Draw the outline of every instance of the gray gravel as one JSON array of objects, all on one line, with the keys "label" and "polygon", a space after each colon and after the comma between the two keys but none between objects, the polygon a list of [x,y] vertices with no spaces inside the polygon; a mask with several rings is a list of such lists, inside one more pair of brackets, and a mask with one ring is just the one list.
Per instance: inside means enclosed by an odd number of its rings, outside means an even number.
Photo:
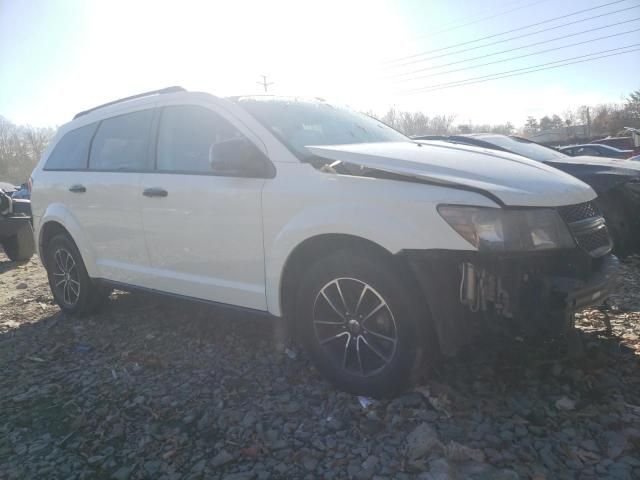
[{"label": "gray gravel", "polygon": [[[607,311],[587,310],[577,318],[584,352],[568,354],[564,344],[532,346],[486,338],[456,359],[443,362],[412,391],[392,400],[370,402],[335,390],[322,379],[294,343],[285,352],[274,324],[157,297],[116,292],[103,312],[86,319],[65,318],[52,303],[43,270],[36,259],[23,266],[11,263],[0,253],[0,479],[32,478],[179,479],[355,478],[485,479],[640,478],[640,258],[625,261],[619,285]],[[613,334],[606,333],[604,317],[609,316]]]}]

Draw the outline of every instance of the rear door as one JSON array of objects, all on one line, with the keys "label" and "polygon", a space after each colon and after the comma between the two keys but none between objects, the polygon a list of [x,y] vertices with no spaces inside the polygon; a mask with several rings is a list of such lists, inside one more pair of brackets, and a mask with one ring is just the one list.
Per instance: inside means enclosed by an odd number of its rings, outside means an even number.
[{"label": "rear door", "polygon": [[[148,287],[187,296],[262,310],[266,310],[261,195],[266,179],[218,175],[213,172],[209,163],[210,150],[213,144],[236,138],[251,138],[251,133],[224,112],[195,105],[176,105],[162,108],[159,117],[155,173],[144,174],[142,180],[142,214],[152,273],[146,280]],[[252,143],[263,151],[265,147],[259,147],[254,137]]]},{"label": "rear door", "polygon": [[92,140],[87,171],[68,177],[68,188],[76,198],[72,212],[81,226],[92,249],[100,277],[129,284],[139,285],[145,272],[149,267],[149,260],[145,242],[140,208],[141,196],[140,184],[142,172],[149,169],[150,162],[149,139],[154,116],[154,109],[148,109],[125,114],[106,119],[100,122]]}]

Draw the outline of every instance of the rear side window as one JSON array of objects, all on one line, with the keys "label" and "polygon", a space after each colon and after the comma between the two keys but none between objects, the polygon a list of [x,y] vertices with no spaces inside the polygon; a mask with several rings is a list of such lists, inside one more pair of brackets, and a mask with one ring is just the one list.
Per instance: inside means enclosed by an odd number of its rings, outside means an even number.
[{"label": "rear side window", "polygon": [[146,170],[148,166],[148,141],[153,115],[153,110],[144,110],[107,119],[101,122],[92,144],[89,162],[89,168],[95,170],[124,171]]},{"label": "rear side window", "polygon": [[48,158],[44,168],[46,170],[71,170],[86,169],[90,144],[97,125],[98,124],[94,123],[71,131],[65,134],[56,145]]},{"label": "rear side window", "polygon": [[212,145],[231,139],[243,136],[234,126],[214,112],[205,108],[196,106],[173,106],[164,108],[161,117],[158,140],[157,159],[157,171],[192,173],[212,173],[209,161],[209,151]]},{"label": "rear side window", "polygon": [[590,147],[583,147],[578,150],[578,154],[583,155],[591,155],[596,156],[600,155],[600,153],[597,149]]}]

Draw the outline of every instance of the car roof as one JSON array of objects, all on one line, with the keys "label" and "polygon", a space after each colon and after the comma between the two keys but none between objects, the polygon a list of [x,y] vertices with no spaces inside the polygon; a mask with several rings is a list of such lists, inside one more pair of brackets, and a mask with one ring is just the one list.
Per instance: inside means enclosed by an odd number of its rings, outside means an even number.
[{"label": "car roof", "polygon": [[616,151],[619,152],[626,152],[631,150],[625,150],[610,146],[611,145],[599,144],[580,144],[578,145],[573,145],[565,147],[562,147],[562,149],[575,148],[589,147],[598,148],[603,148]]}]

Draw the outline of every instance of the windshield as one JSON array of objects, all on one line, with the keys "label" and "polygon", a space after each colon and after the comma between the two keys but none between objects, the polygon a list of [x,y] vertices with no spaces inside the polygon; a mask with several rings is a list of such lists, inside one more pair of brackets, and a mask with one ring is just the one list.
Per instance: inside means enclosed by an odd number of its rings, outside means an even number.
[{"label": "windshield", "polygon": [[296,99],[277,99],[266,97],[243,97],[235,100],[275,135],[301,160],[307,160],[315,156],[305,148],[308,146],[382,142],[411,141],[408,137],[369,116],[357,112],[320,101],[311,101]]},{"label": "windshield", "polygon": [[508,151],[538,161],[561,161],[567,159],[567,155],[552,148],[541,145],[522,138],[500,135],[494,136],[482,136],[481,140],[491,143]]}]

